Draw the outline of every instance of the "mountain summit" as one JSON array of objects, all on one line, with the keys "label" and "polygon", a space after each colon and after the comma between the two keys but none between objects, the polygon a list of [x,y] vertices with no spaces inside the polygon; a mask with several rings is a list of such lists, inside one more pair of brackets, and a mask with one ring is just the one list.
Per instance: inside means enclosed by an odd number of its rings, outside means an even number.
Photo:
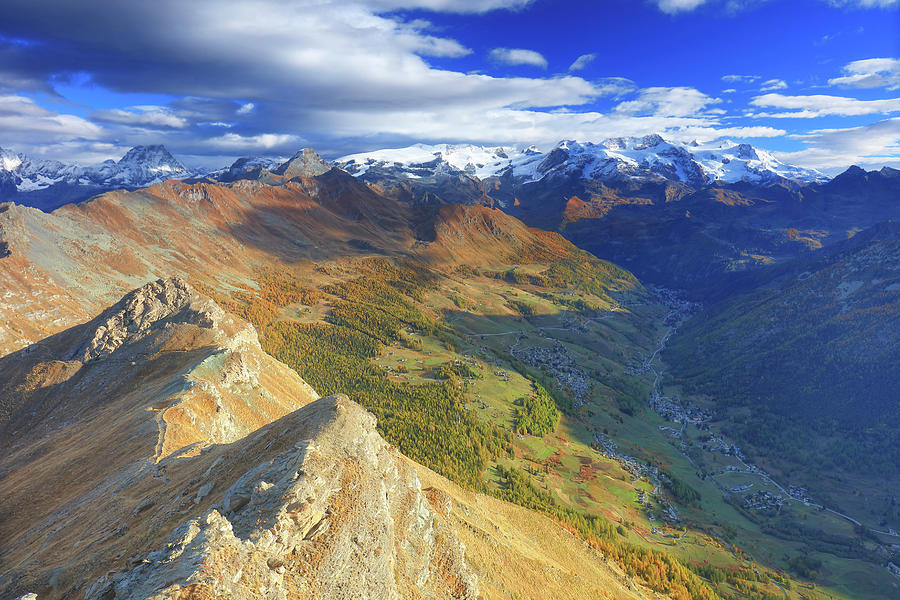
[{"label": "mountain summit", "polygon": [[273,172],[276,174],[285,176],[289,178],[298,177],[314,177],[326,173],[332,169],[332,165],[325,161],[311,148],[304,148],[298,152],[286,162],[278,166]]},{"label": "mountain summit", "polygon": [[129,150],[117,164],[122,170],[133,169],[140,169],[154,174],[158,177],[165,175],[171,175],[177,179],[179,175],[188,173],[188,169],[181,163],[162,145],[150,145],[148,146],[136,146]]}]

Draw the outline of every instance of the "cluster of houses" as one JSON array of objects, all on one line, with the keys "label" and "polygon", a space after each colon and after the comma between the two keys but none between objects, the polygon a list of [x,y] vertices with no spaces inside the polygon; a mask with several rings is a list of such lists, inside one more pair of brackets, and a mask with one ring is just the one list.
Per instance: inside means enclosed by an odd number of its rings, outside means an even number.
[{"label": "cluster of houses", "polygon": [[687,423],[698,424],[710,421],[713,415],[689,403],[683,403],[676,398],[667,397],[654,393],[651,397],[650,405],[653,410],[666,420],[677,423]]},{"label": "cluster of houses", "polygon": [[551,347],[531,346],[521,346],[517,344],[510,348],[512,355],[517,359],[531,366],[538,367],[555,379],[559,387],[569,389],[575,399],[576,406],[582,405],[590,394],[591,384],[588,374],[575,363],[565,346],[557,340]]},{"label": "cluster of houses", "polygon": [[762,490],[744,497],[744,507],[748,509],[760,511],[765,510],[779,510],[785,503],[784,498],[779,495],[773,494],[767,491]]},{"label": "cluster of houses", "polygon": [[804,503],[806,505],[815,505],[815,504],[809,493],[807,489],[802,487],[791,485],[788,489],[788,494],[793,498]]}]

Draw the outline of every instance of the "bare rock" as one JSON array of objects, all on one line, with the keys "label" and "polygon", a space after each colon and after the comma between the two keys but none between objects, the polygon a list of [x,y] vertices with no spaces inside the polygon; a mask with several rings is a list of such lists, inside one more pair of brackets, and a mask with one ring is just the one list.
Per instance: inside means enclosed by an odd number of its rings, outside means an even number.
[{"label": "bare rock", "polygon": [[326,173],[332,169],[332,165],[325,161],[311,148],[304,148],[286,162],[278,166],[273,172],[277,174],[290,178],[299,177],[314,177]]},{"label": "bare rock", "polygon": [[115,577],[115,599],[202,597],[257,598],[319,597],[326,598],[478,598],[477,578],[466,563],[463,548],[445,517],[434,511],[414,469],[377,434],[375,417],[343,395],[321,398],[267,428],[266,434],[241,452],[252,452],[270,437],[290,432],[297,439],[293,446],[250,469],[226,491],[220,510],[215,508],[180,525],[164,548],[150,553],[146,563]]},{"label": "bare rock", "polygon": [[138,339],[156,328],[161,327],[174,318],[183,323],[192,323],[205,328],[212,328],[225,313],[210,300],[199,295],[182,278],[174,277],[150,283],[128,294],[119,302],[106,311],[98,318],[100,322],[91,338],[84,347],[79,349],[73,357],[85,362],[108,356],[124,345]]}]

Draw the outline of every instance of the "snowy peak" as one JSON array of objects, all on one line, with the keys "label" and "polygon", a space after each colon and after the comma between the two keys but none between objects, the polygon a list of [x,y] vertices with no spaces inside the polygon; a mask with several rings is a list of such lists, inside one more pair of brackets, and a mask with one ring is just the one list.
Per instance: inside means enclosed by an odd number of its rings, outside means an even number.
[{"label": "snowy peak", "polygon": [[665,143],[665,141],[660,135],[656,134],[652,134],[641,138],[638,144],[635,145],[635,149],[640,150],[654,148],[661,145]]},{"label": "snowy peak", "polygon": [[762,184],[773,183],[783,178],[805,183],[827,181],[828,177],[819,172],[782,163],[770,153],[747,144],[726,141],[707,144],[669,142],[657,133],[638,138],[616,137],[598,143],[564,140],[544,153],[533,145],[525,148],[464,145],[429,145],[419,144],[405,148],[381,150],[351,155],[339,159],[336,164],[353,175],[367,180],[387,176],[413,179],[438,176],[443,172],[463,173],[481,179],[492,177],[510,176],[520,183],[534,182],[549,177],[583,178],[601,181],[637,180],[663,180],[701,187],[718,181],[730,183],[745,181]]},{"label": "snowy peak", "polygon": [[163,145],[151,145],[147,146],[136,146],[129,150],[117,164],[121,169],[128,169],[139,168],[161,173],[174,173],[187,172],[187,170]]},{"label": "snowy peak", "polygon": [[0,171],[14,171],[21,165],[24,160],[24,156],[3,148],[0,148]]},{"label": "snowy peak", "polygon": [[120,185],[124,187],[142,187],[169,179],[181,179],[189,177],[193,174],[182,164],[162,145],[150,145],[148,146],[137,146],[131,149],[117,162],[114,169],[109,161],[93,171],[101,176],[97,178],[106,185]]},{"label": "snowy peak", "polygon": [[273,171],[282,161],[269,158],[256,156],[257,157],[243,157],[236,160],[229,166],[206,174],[208,177],[223,182],[232,182],[240,179],[251,178],[259,175],[263,171]]},{"label": "snowy peak", "polygon": [[445,144],[435,145],[417,144],[406,148],[380,150],[346,156],[335,161],[335,165],[356,176],[374,175],[393,170],[401,172],[410,178],[428,177],[451,172],[462,173],[482,179],[497,175],[510,166],[521,156],[542,155],[536,148],[530,147],[524,151],[511,147],[489,147],[473,145],[457,145]]},{"label": "snowy peak", "polygon": [[50,203],[40,201],[41,208],[54,208],[62,203],[81,200],[104,190],[121,188],[136,189],[171,179],[183,179],[194,175],[163,146],[159,145],[133,147],[118,161],[108,160],[97,165],[86,167],[62,163],[54,160],[34,160],[6,149],[0,149],[0,200],[13,199],[21,203],[29,203],[28,197],[23,197],[18,194],[49,195],[53,197]]}]

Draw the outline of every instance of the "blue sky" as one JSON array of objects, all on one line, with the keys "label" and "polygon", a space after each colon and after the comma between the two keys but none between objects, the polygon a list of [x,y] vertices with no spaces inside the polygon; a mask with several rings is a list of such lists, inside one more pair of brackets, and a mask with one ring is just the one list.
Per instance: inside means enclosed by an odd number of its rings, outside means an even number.
[{"label": "blue sky", "polygon": [[190,165],[217,166],[242,155],[285,156],[309,144],[328,156],[421,142],[550,145],[563,138],[596,141],[615,136],[657,133],[674,140],[740,139],[777,152],[787,161],[833,173],[851,164],[900,166],[900,0],[291,0],[160,2],[9,0],[0,5],[0,146],[32,154],[87,163],[121,156],[132,144],[163,143]]}]

